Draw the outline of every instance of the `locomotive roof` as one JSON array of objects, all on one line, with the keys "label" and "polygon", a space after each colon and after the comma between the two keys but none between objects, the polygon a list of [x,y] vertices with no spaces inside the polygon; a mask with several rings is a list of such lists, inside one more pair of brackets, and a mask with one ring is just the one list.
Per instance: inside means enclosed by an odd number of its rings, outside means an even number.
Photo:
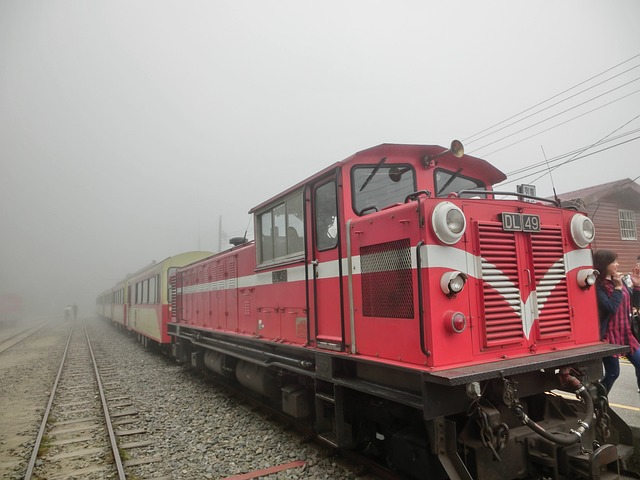
[{"label": "locomotive roof", "polygon": [[457,159],[447,148],[437,145],[394,144],[390,143],[385,143],[362,150],[346,158],[331,165],[280,193],[252,208],[249,212],[251,214],[270,204],[277,199],[287,195],[341,167],[359,163],[377,163],[381,157],[387,157],[387,164],[397,161],[406,162],[409,157],[419,161],[426,155],[431,156],[439,155],[436,163],[445,163],[452,168],[470,170],[482,173],[481,178],[489,185],[493,185],[506,179],[506,175],[500,170],[485,160],[465,154]]}]

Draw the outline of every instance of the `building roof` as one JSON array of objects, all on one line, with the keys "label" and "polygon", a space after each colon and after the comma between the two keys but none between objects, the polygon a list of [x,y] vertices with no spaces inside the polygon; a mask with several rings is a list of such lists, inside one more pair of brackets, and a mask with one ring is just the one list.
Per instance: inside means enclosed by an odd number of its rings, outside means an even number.
[{"label": "building roof", "polygon": [[623,194],[621,195],[630,196],[640,201],[640,186],[633,180],[627,178],[598,185],[558,195],[558,198],[563,202],[578,201],[586,206],[599,201],[605,197]]}]

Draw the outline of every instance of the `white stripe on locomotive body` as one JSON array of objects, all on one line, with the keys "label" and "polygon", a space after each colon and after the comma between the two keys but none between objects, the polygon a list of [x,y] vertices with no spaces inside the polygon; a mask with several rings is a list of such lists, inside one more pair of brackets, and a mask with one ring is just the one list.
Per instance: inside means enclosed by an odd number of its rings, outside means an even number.
[{"label": "white stripe on locomotive body", "polygon": [[[592,252],[587,249],[574,250],[564,254],[562,258],[557,260],[544,275],[541,281],[525,301],[522,297],[521,292],[508,276],[503,274],[499,269],[482,258],[464,250],[450,246],[432,245],[422,245],[421,250],[422,268],[426,270],[435,268],[460,271],[471,278],[482,279],[482,264],[493,272],[491,280],[484,280],[499,292],[507,287],[508,291],[518,298],[511,300],[501,293],[504,299],[516,312],[521,311],[523,331],[528,340],[535,319],[539,318],[539,310],[543,308],[552,291],[565,276],[555,273],[559,270],[565,273],[577,268],[590,268],[592,264]],[[187,286],[178,289],[178,293],[187,294],[226,290],[237,288],[249,288],[273,284],[272,270],[236,278]],[[338,260],[328,261],[315,266],[318,279],[339,278]],[[305,266],[286,267],[286,283],[300,282],[305,281]],[[361,257],[357,255],[351,258],[352,275],[361,275]],[[412,270],[417,268],[416,247],[411,247],[411,260]],[[342,272],[345,277],[348,273],[349,263],[347,258],[342,258]],[[309,264],[308,269],[308,279],[314,279],[314,265]]]},{"label": "white stripe on locomotive body", "polygon": [[[463,250],[453,247],[433,245],[423,245],[421,249],[422,269],[438,268],[459,271],[473,278],[482,279],[481,266],[483,259]],[[179,291],[184,294],[225,290],[235,288],[248,288],[273,284],[272,270],[265,272],[259,272],[255,274],[224,280],[184,286]],[[564,255],[562,260],[558,260],[551,269],[556,268],[564,263],[567,272],[577,268],[587,268],[592,266],[591,250],[574,250]],[[319,279],[337,278],[339,275],[338,260],[333,260],[328,262],[321,262],[316,267]],[[304,266],[297,266],[284,269],[287,273],[287,283],[305,281]],[[361,274],[361,268],[360,255],[352,256],[351,262],[352,274]],[[411,248],[411,259],[412,269],[417,269],[416,247]],[[343,257],[343,275],[347,276],[348,268],[348,259]],[[314,274],[314,265],[308,265],[308,275],[311,280]],[[506,282],[510,282],[509,276],[503,275],[494,278]],[[496,272],[501,273],[492,265],[486,262],[484,264],[494,268]],[[549,273],[544,277],[547,281],[549,277]]]}]

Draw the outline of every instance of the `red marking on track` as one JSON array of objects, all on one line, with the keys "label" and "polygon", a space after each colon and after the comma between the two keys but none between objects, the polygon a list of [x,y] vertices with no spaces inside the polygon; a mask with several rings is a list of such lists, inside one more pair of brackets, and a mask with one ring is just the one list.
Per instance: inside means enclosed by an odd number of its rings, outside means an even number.
[{"label": "red marking on track", "polygon": [[285,470],[302,466],[303,466],[307,463],[304,461],[296,461],[285,464],[251,472],[243,474],[227,477],[222,480],[248,480],[275,473]]}]

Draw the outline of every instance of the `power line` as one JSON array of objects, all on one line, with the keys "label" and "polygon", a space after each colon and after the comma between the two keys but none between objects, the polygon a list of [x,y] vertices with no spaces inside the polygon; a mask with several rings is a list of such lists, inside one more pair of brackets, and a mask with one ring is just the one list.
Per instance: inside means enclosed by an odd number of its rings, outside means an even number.
[{"label": "power line", "polygon": [[[606,95],[632,83],[640,80],[640,76],[622,85],[616,87],[610,90],[569,108],[556,114],[552,115],[533,124],[509,134],[476,149],[472,151],[480,150],[532,128],[577,108],[582,106]],[[636,93],[640,92],[640,90],[635,91],[630,93],[590,111],[585,113],[587,114],[609,105]],[[489,154],[485,154],[482,156],[487,156],[508,147],[503,147]],[[583,115],[582,115],[569,120],[573,120]],[[568,122],[564,122],[556,126],[558,126]],[[548,129],[537,134],[550,130]]]},{"label": "power line", "polygon": [[[622,75],[629,72],[634,69],[640,67],[640,63],[605,80],[580,91],[564,99],[554,103],[546,107],[508,124],[496,130],[469,142],[465,139],[465,144],[470,144],[494,134],[519,123],[525,120],[541,113],[580,95]],[[639,80],[637,78],[629,82],[607,92],[605,94],[627,85],[632,82]],[[595,97],[588,101],[590,101],[599,97]],[[479,147],[478,149],[485,148],[483,147]],[[603,94],[599,96],[605,95]]]},{"label": "power line", "polygon": [[[554,166],[552,170],[554,170],[564,165],[602,152],[619,146],[636,140],[640,139],[640,136],[638,136],[619,143],[584,155],[577,157],[571,159],[564,162],[559,165]],[[548,174],[548,170],[542,169],[520,177],[513,179],[511,179],[496,185],[496,186],[500,186],[516,182],[520,180],[528,178],[534,175],[542,172],[542,175],[541,175],[529,183],[534,183],[538,180],[544,176]]]},{"label": "power line", "polygon": [[543,101],[516,114],[473,135],[463,140],[465,144],[471,143],[476,140],[471,140],[471,139],[480,135],[527,112],[540,106],[586,83],[605,74],[610,71],[615,69],[622,65],[629,62],[634,59],[640,57],[640,54],[636,54],[628,59],[614,66],[607,69],[602,72],[567,89]]},{"label": "power line", "polygon": [[[546,164],[545,160],[537,163],[523,167],[513,171],[507,173],[507,176],[517,175],[541,166]],[[577,153],[578,154],[584,151],[586,147],[583,147],[557,156],[549,160],[549,163],[553,163],[561,160],[565,158],[573,155]],[[603,144],[618,140],[627,136],[640,132],[640,128],[638,128],[613,137],[610,137],[605,140],[600,142],[600,144]]]},{"label": "power line", "polygon": [[[483,154],[482,157],[487,157],[500,151],[510,147],[548,131],[568,123],[572,121],[594,112],[603,108],[626,98],[639,92],[640,90],[635,90],[637,91],[632,92],[593,109],[576,116],[557,124],[533,134],[523,138],[517,141],[493,151],[487,154]],[[507,136],[503,138],[507,138],[512,135]]]},{"label": "power line", "polygon": [[[576,151],[570,159],[566,161],[561,164],[556,166],[552,170],[549,167],[550,162],[546,161],[546,163],[549,173],[563,165],[570,163],[576,159],[579,155],[596,146],[603,144],[606,140],[619,131],[624,128],[631,123],[640,118],[640,115],[638,115],[633,118],[620,126],[604,137],[590,145]],[[623,142],[615,146],[623,144],[628,142]]]}]

